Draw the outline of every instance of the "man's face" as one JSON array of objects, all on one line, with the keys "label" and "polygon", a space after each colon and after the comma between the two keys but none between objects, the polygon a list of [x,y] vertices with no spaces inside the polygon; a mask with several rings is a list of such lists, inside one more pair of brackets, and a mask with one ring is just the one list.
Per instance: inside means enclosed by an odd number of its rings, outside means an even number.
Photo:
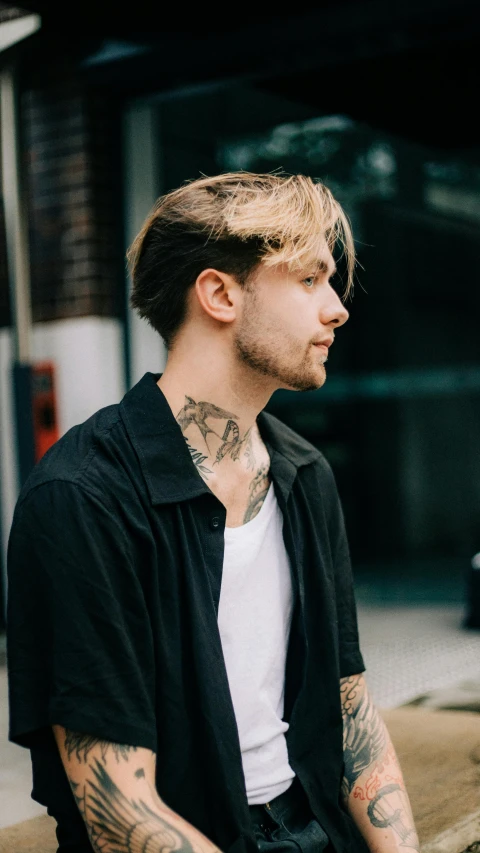
[{"label": "man's face", "polygon": [[315,390],[321,387],[326,379],[325,363],[328,356],[328,347],[333,341],[335,330],[347,321],[349,314],[331,284],[330,280],[336,269],[330,252],[326,247],[317,260],[300,271],[290,271],[286,265],[267,267],[260,264],[252,279],[251,288],[245,290],[241,317],[235,330],[234,345],[236,354],[240,361],[263,376],[271,378],[277,388],[304,391]]}]

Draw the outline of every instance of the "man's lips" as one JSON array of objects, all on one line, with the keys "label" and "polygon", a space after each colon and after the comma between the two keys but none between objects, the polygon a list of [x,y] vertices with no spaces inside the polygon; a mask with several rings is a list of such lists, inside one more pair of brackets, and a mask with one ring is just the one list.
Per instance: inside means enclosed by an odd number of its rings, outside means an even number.
[{"label": "man's lips", "polygon": [[328,338],[318,342],[314,343],[317,349],[325,355],[328,355],[328,349],[331,345],[333,342],[333,338]]},{"label": "man's lips", "polygon": [[314,341],[314,345],[319,346],[323,346],[327,348],[328,349],[332,344],[335,338],[331,337],[330,338],[326,338],[322,340],[315,342]]}]

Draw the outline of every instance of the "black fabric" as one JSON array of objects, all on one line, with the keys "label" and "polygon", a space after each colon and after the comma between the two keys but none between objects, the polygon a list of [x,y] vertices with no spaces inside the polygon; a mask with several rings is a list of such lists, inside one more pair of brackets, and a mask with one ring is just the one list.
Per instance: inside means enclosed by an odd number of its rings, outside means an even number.
[{"label": "black fabric", "polygon": [[[224,852],[253,853],[257,850],[251,828],[236,723],[221,646],[217,618],[222,572],[226,510],[197,472],[182,433],[157,382],[159,375],[148,373],[125,396],[120,404],[106,407],[65,434],[38,463],[19,495],[8,545],[7,658],[9,676],[10,740],[32,750],[33,798],[47,807],[59,822],[59,850],[92,851],[61,764],[51,729],[53,723],[115,742],[149,748],[157,753],[157,790],[166,803],[211,838]],[[365,670],[359,647],[351,571],[342,512],[332,472],[321,452],[271,415],[262,411],[256,420],[271,459],[270,473],[284,520],[283,536],[291,562],[296,601],[286,665],[285,719],[291,724],[286,736],[290,763],[307,794],[312,811],[339,852],[364,849],[350,818],[341,807],[339,797],[343,766],[339,678]]]}]

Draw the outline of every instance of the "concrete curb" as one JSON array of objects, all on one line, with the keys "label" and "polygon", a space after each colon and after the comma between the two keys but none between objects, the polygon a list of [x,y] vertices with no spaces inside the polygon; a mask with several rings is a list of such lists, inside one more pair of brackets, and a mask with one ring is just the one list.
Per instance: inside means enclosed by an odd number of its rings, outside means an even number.
[{"label": "concrete curb", "polygon": [[480,842],[480,809],[460,821],[421,847],[421,853],[464,853],[469,846]]}]

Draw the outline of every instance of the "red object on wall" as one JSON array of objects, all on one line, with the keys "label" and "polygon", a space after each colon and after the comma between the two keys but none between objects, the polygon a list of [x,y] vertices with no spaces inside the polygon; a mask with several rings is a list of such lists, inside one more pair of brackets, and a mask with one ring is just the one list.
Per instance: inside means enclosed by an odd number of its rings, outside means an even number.
[{"label": "red object on wall", "polygon": [[32,396],[33,418],[35,445],[35,462],[39,461],[46,452],[59,439],[55,385],[55,365],[51,362],[41,362],[33,365],[32,378]]}]

